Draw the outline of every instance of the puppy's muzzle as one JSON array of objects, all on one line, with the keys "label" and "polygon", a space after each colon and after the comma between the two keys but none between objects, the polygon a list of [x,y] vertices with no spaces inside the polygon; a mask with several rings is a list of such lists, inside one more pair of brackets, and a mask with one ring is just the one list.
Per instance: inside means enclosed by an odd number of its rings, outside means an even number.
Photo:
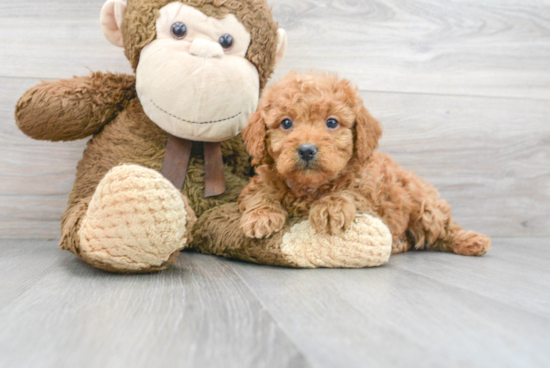
[{"label": "puppy's muzzle", "polygon": [[308,163],[315,159],[318,153],[318,148],[315,146],[311,144],[304,144],[299,146],[297,150],[298,154],[298,155],[303,162]]}]

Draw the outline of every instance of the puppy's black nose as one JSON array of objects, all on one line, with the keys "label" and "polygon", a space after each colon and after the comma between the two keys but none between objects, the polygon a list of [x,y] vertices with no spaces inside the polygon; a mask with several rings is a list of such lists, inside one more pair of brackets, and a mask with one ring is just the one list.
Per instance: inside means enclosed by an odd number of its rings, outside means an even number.
[{"label": "puppy's black nose", "polygon": [[298,154],[301,159],[306,162],[309,162],[315,158],[318,152],[318,151],[317,147],[311,144],[305,144],[298,147]]}]

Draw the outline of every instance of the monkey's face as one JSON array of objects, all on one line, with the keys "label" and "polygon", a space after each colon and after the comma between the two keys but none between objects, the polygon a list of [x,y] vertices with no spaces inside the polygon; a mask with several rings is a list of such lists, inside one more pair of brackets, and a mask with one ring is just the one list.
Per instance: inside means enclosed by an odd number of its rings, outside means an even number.
[{"label": "monkey's face", "polygon": [[[247,125],[249,117],[257,108],[261,85],[264,85],[275,64],[282,59],[286,48],[286,37],[283,30],[276,29],[265,0],[244,0],[236,6],[214,5],[207,1],[183,1],[148,0],[130,2],[128,6],[121,0],[108,0],[102,11],[102,25],[107,38],[114,44],[125,47],[126,52],[136,71],[136,90],[146,115],[164,130],[176,136],[190,140],[211,142],[222,141],[234,137]],[[156,5],[159,9],[157,19],[151,10]]]},{"label": "monkey's face", "polygon": [[251,38],[249,33],[234,15],[230,14],[221,20],[206,16],[197,9],[179,2],[173,2],[162,8],[156,23],[157,38],[142,50],[136,74],[136,89],[144,110],[148,117],[164,130],[176,136],[192,140],[209,141],[221,141],[231,138],[239,133],[246,126],[249,115],[256,110],[259,97],[259,77],[256,67],[250,62],[245,57]]}]

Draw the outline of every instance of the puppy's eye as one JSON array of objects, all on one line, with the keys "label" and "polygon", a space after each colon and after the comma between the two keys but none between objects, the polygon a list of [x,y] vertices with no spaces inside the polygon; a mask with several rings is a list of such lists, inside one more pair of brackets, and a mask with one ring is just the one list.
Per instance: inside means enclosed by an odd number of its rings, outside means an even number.
[{"label": "puppy's eye", "polygon": [[180,22],[175,22],[171,27],[171,35],[176,39],[180,40],[186,37],[187,33],[188,32],[187,27],[184,23]]},{"label": "puppy's eye", "polygon": [[326,125],[328,129],[334,129],[338,128],[340,124],[339,123],[336,119],[331,118],[326,121]]},{"label": "puppy's eye", "polygon": [[229,49],[233,46],[234,40],[232,35],[228,34],[225,34],[220,37],[219,42],[222,47],[227,50],[228,49]]},{"label": "puppy's eye", "polygon": [[293,125],[293,123],[290,119],[286,119],[281,122],[281,129],[286,130],[288,130],[292,129]]}]

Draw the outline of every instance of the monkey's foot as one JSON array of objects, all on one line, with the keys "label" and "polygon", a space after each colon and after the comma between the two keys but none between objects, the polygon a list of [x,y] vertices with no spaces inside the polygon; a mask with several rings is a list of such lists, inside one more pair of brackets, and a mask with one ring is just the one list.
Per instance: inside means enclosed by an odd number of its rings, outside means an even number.
[{"label": "monkey's foot", "polygon": [[188,244],[189,230],[196,219],[194,213],[178,190],[158,172],[136,165],[124,165],[113,168],[102,180],[93,196],[79,232],[80,242],[80,256],[93,266],[113,272],[134,273],[150,272],[162,270],[175,261],[178,254]]},{"label": "monkey's foot", "polygon": [[280,248],[286,260],[299,267],[308,268],[326,267],[331,268],[358,268],[379,266],[388,262],[392,249],[392,236],[387,226],[379,219],[366,214],[358,214],[349,229],[339,234],[317,233],[307,220],[294,225],[283,237]]}]

